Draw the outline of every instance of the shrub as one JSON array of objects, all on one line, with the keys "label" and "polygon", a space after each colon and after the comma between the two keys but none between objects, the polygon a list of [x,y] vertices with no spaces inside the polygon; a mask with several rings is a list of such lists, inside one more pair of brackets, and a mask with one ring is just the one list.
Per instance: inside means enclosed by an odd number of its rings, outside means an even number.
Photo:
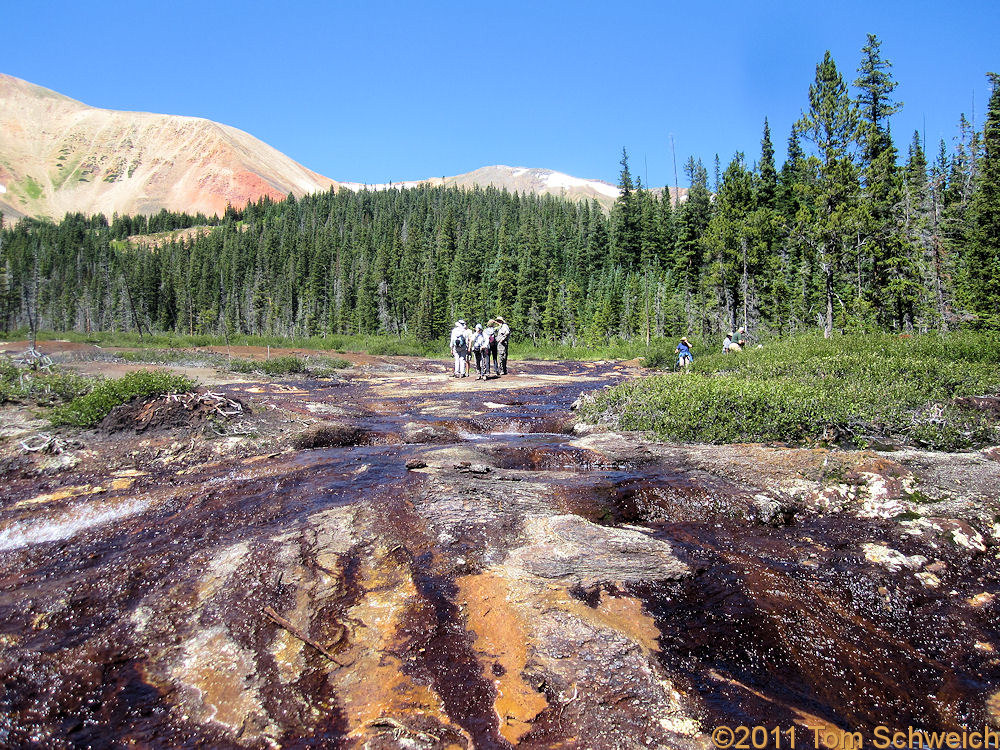
[{"label": "shrub", "polygon": [[678,359],[676,354],[666,346],[656,346],[650,348],[648,352],[643,358],[643,363],[645,367],[660,369],[672,369],[676,364]]},{"label": "shrub", "polygon": [[[841,336],[828,340],[813,336],[802,336],[729,355],[716,354],[698,358],[692,372],[661,375],[630,382],[600,394],[582,410],[585,419],[608,419],[624,428],[650,431],[662,438],[685,441],[723,442],[784,440],[799,442],[844,437],[863,444],[865,437],[887,436],[935,449],[963,449],[993,441],[997,431],[985,415],[952,403],[959,396],[1000,392],[999,355],[989,337],[972,334],[914,336],[910,340],[886,334]],[[927,418],[928,408],[937,403],[934,416]]]},{"label": "shrub", "polygon": [[157,371],[137,371],[118,379],[101,381],[94,385],[90,392],[74,399],[65,405],[54,408],[49,417],[52,424],[85,427],[94,426],[117,406],[141,396],[156,396],[165,394],[189,391],[194,385],[192,381],[185,377]]},{"label": "shrub", "polygon": [[287,355],[264,360],[232,359],[227,366],[232,372],[247,373],[260,373],[272,376],[278,376],[305,372],[307,368],[305,359],[292,355]]},{"label": "shrub", "polygon": [[34,403],[40,406],[46,406],[67,401],[87,392],[94,385],[92,380],[78,375],[57,371],[35,370],[15,365],[9,358],[0,357],[0,402]]}]

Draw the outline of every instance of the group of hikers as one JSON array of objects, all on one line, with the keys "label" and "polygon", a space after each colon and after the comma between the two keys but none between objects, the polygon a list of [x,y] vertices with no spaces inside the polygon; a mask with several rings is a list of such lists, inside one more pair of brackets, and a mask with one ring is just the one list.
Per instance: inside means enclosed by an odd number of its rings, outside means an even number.
[{"label": "group of hikers", "polygon": [[478,323],[470,330],[464,320],[457,320],[450,334],[450,345],[455,364],[452,377],[459,378],[468,377],[470,361],[474,355],[479,380],[485,380],[489,377],[491,360],[494,375],[498,377],[507,373],[508,342],[510,337],[510,329],[504,318],[499,317],[488,321],[485,327]]},{"label": "group of hikers", "polygon": [[[477,322],[473,328],[468,327],[465,320],[456,321],[450,335],[450,347],[454,360],[454,371],[450,377],[461,378],[468,377],[471,361],[474,357],[479,380],[487,380],[491,373],[491,362],[494,376],[507,375],[508,343],[511,331],[504,318],[498,317],[488,321],[485,327]],[[747,345],[746,327],[740,327],[735,333],[731,331],[725,336],[723,343],[723,353],[728,354],[742,351]],[[682,337],[675,351],[678,369],[687,369],[693,362],[692,345],[687,337]]]},{"label": "group of hikers", "polygon": [[[742,351],[747,345],[747,335],[745,327],[740,327],[735,335],[731,330],[726,336],[723,342],[723,353],[728,354]],[[678,369],[686,369],[693,361],[692,351],[690,342],[687,337],[682,337],[675,351],[678,358],[677,365]]]}]

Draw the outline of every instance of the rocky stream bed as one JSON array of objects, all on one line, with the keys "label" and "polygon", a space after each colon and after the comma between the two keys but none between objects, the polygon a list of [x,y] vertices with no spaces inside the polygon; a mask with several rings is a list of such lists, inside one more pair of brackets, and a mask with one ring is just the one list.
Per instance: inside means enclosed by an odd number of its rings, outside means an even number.
[{"label": "rocky stream bed", "polygon": [[[331,381],[235,379],[212,388],[250,407],[246,417],[192,428],[169,424],[99,430],[80,436],[81,446],[56,457],[24,456],[12,437],[3,443],[0,534],[0,747],[708,748],[717,725],[797,726],[805,732],[869,731],[876,725],[950,730],[1000,724],[1000,453],[868,452],[758,445],[679,446],[575,424],[570,406],[581,394],[638,374],[625,364],[526,363],[500,381],[449,380],[440,362],[372,357]],[[7,422],[8,437],[38,428],[27,416]]]}]

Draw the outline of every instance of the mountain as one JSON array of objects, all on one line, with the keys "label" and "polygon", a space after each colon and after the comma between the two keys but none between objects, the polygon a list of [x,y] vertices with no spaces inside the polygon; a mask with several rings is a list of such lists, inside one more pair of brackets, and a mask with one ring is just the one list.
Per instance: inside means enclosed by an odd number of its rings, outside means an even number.
[{"label": "mountain", "polygon": [[[552,170],[546,169],[495,165],[484,167],[458,176],[433,178],[427,180],[393,183],[369,184],[342,182],[341,186],[355,191],[363,189],[376,190],[411,187],[422,184],[453,186],[466,188],[491,186],[513,192],[522,192],[553,195],[573,200],[595,200],[606,208],[610,208],[619,195],[619,187],[601,180],[580,178]],[[680,188],[680,201],[686,200],[687,188]],[[651,191],[659,195],[669,188],[657,188]],[[677,198],[677,189],[669,187],[672,198]]]},{"label": "mountain", "polygon": [[265,194],[280,200],[290,192],[299,195],[328,189],[337,183],[310,170],[245,132],[201,118],[97,109],[14,77],[0,74],[0,199],[0,209],[7,217],[32,216],[62,217],[66,212],[103,213],[153,213],[163,208],[191,213],[222,214],[228,202],[240,206]]},{"label": "mountain", "polygon": [[[221,214],[228,204],[241,206],[264,195],[279,200],[291,193],[297,196],[333,188],[382,190],[428,184],[467,188],[492,186],[510,191],[554,195],[573,200],[596,200],[608,210],[620,193],[615,185],[599,180],[578,178],[554,170],[499,165],[484,167],[457,176],[375,185],[335,181],[309,170],[267,144],[238,129],[201,118],[99,109],[14,77],[0,73],[0,212],[10,220],[30,215],[58,219],[68,212],[119,214],[154,213],[162,209],[190,213]],[[681,188],[680,201],[688,190]]]}]

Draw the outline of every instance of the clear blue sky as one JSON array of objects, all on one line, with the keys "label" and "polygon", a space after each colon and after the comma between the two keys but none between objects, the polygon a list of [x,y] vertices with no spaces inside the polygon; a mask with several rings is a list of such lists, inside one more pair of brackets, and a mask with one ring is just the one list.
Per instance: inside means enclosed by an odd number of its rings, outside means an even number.
[{"label": "clear blue sky", "polygon": [[866,33],[878,34],[900,84],[895,94],[906,104],[892,126],[903,153],[915,128],[925,132],[934,152],[941,136],[951,142],[961,111],[981,120],[988,94],[985,72],[1000,71],[1000,2],[977,0],[885,2],[624,2],[489,2],[214,2],[41,2],[8,3],[1,14],[0,70],[99,107],[207,117],[248,131],[316,171],[338,180],[378,182],[458,174],[488,164],[540,167],[616,182],[621,147],[629,149],[634,173],[656,186],[673,182],[669,135],[674,135],[679,165],[692,153],[711,169],[716,152],[725,164],[738,149],[756,161],[764,116],[768,116],[780,160],[791,124],[805,105],[816,64],[828,48],[847,79],[853,80]]}]

